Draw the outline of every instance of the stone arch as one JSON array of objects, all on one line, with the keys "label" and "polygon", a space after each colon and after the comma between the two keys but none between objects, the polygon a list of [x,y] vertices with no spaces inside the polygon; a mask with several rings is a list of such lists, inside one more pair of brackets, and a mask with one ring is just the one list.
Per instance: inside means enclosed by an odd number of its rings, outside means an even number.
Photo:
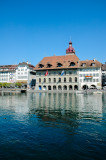
[{"label": "stone arch", "polygon": [[74,90],[78,90],[78,86],[76,84],[74,87]]},{"label": "stone arch", "polygon": [[60,84],[58,87],[58,90],[62,90],[62,86]]},{"label": "stone arch", "polygon": [[46,86],[44,84],[43,89],[44,90],[46,90]]},{"label": "stone arch", "polygon": [[90,87],[91,89],[95,89],[98,88],[94,85],[91,85]]},{"label": "stone arch", "polygon": [[70,86],[69,84],[69,90],[72,90],[73,89],[71,84]]},{"label": "stone arch", "polygon": [[39,90],[42,90],[42,86],[40,84],[39,86]]},{"label": "stone arch", "polygon": [[88,86],[87,85],[83,85],[82,88],[84,90],[88,89]]},{"label": "stone arch", "polygon": [[48,89],[49,90],[51,90],[51,86],[49,84]]},{"label": "stone arch", "polygon": [[64,90],[67,90],[67,86],[65,84],[63,87]]},{"label": "stone arch", "polygon": [[54,85],[53,88],[53,90],[56,90],[56,85]]}]

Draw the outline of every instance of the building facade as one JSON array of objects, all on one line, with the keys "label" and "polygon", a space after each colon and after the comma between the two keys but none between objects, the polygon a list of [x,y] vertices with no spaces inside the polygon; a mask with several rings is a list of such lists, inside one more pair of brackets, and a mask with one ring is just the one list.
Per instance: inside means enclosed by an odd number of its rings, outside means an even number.
[{"label": "building facade", "polygon": [[100,89],[101,89],[101,83],[102,85],[101,80],[101,63],[94,59],[95,60],[87,60],[78,62],[80,63],[79,65],[78,72],[79,76],[78,74],[79,80],[79,90],[92,89],[97,89],[95,88]]},{"label": "building facade", "polygon": [[0,83],[14,83],[16,80],[16,71],[17,65],[3,65],[1,66],[0,67]]},{"label": "building facade", "polygon": [[102,86],[105,87],[106,87],[106,61],[105,64],[102,64]]},{"label": "building facade", "polygon": [[[34,66],[30,64],[27,62],[21,62],[23,63],[19,63],[18,65],[6,65],[0,66],[0,82],[3,83],[14,83],[19,82],[24,84],[25,85],[29,85],[30,87],[31,81],[32,81],[31,76],[33,73],[33,72],[35,73],[33,70]],[[34,73],[33,79],[37,78],[36,77],[36,76]]]},{"label": "building facade", "polygon": [[70,40],[69,44],[69,48],[67,49],[66,50],[66,55],[62,56],[57,56],[45,57],[36,65],[34,69],[36,72],[36,85],[35,89],[38,90],[72,90],[72,91],[76,90],[80,90],[84,89],[93,88],[101,89],[101,63],[96,60],[90,60],[80,61],[78,57],[76,56],[74,48],[72,47],[72,43]]},{"label": "building facade", "polygon": [[19,63],[16,69],[16,82],[18,82],[22,83],[26,85],[28,84],[28,86],[30,82],[31,84],[30,80],[31,82],[30,73],[31,71],[32,73],[34,66],[27,62],[21,62],[23,63]]}]

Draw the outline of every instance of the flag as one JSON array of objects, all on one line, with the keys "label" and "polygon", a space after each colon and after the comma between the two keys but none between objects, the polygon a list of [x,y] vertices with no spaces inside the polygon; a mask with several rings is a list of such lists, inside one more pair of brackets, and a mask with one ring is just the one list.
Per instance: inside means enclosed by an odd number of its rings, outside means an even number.
[{"label": "flag", "polygon": [[48,74],[48,71],[46,71],[45,76],[49,75]]},{"label": "flag", "polygon": [[61,73],[61,76],[64,75],[64,69]]}]

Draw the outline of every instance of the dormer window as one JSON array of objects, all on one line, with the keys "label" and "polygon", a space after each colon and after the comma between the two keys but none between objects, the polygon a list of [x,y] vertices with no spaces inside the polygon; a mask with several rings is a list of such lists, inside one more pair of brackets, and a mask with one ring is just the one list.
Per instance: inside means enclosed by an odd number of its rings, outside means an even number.
[{"label": "dormer window", "polygon": [[72,62],[71,61],[70,66],[75,66],[75,64],[76,63]]},{"label": "dormer window", "polygon": [[62,64],[58,62],[57,65],[57,67],[62,67]]},{"label": "dormer window", "polygon": [[91,63],[91,66],[95,66],[95,63]]},{"label": "dormer window", "polygon": [[50,68],[52,66],[49,62],[47,65],[47,68]]},{"label": "dormer window", "polygon": [[43,64],[39,64],[39,68],[43,68],[45,66]]},{"label": "dormer window", "polygon": [[86,65],[86,63],[82,63],[82,66],[85,67]]}]

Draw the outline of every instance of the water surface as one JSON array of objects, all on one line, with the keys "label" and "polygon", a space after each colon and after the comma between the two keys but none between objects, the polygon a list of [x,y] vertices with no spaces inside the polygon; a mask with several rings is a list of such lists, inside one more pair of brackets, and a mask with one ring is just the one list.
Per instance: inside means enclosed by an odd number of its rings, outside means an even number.
[{"label": "water surface", "polygon": [[10,95],[0,96],[0,159],[7,160],[42,160],[46,159],[55,160],[78,160],[76,159],[85,160],[106,160],[106,94],[100,95],[99,94],[95,95],[91,94],[89,95],[66,93],[29,93],[25,94]]}]

